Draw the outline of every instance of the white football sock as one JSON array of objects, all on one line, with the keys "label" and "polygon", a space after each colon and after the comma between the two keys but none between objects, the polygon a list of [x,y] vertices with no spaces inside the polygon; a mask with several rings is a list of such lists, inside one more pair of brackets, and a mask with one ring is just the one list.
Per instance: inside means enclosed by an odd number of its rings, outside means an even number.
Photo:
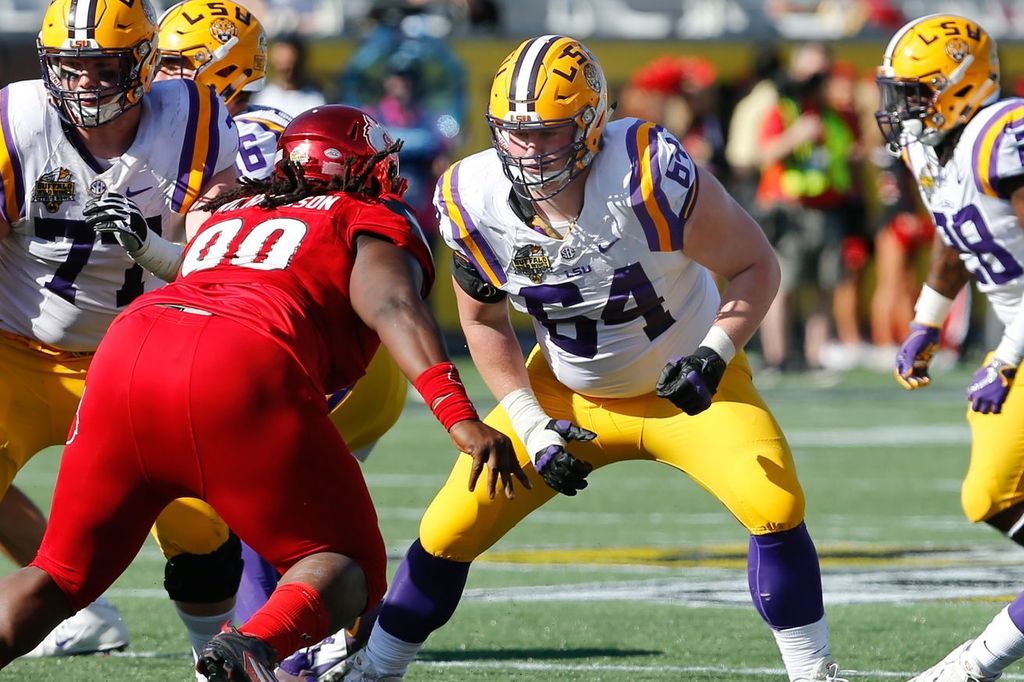
[{"label": "white football sock", "polygon": [[983,675],[990,676],[1001,673],[1012,663],[1024,656],[1024,635],[1008,615],[1008,608],[1004,608],[993,619],[983,632],[969,646],[967,652],[975,658]]},{"label": "white football sock", "polygon": [[222,626],[229,621],[233,621],[234,615],[234,607],[222,614],[211,616],[196,616],[185,613],[176,603],[175,605],[178,615],[186,628],[193,652],[196,657],[213,637],[220,632]]},{"label": "white football sock", "polygon": [[824,616],[818,621],[808,625],[780,630],[772,629],[788,675],[791,680],[808,679],[814,667],[820,659],[830,654],[827,622]]},{"label": "white football sock", "polygon": [[408,643],[388,633],[378,624],[372,629],[366,648],[365,655],[369,658],[377,673],[383,675],[404,675],[409,665],[415,658],[424,643]]}]

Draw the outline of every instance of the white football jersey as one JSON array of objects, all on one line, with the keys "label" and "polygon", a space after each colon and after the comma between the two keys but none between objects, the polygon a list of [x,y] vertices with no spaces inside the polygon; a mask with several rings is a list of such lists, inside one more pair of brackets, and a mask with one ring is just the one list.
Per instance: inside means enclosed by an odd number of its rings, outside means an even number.
[{"label": "white football jersey", "polygon": [[267,179],[272,173],[274,166],[278,139],[291,119],[290,115],[271,107],[251,106],[234,117],[238,129],[239,145],[236,167],[240,177],[248,177],[259,180]]},{"label": "white football jersey", "polygon": [[696,166],[678,141],[660,126],[632,118],[608,123],[602,151],[596,155],[586,180],[585,203],[578,219],[561,240],[545,235],[526,225],[510,206],[511,185],[493,148],[455,163],[439,180],[435,196],[441,232],[448,245],[467,258],[484,280],[508,293],[515,308],[532,316],[539,344],[557,379],[575,391],[594,397],[628,397],[651,393],[665,364],[674,357],[692,353],[708,331],[720,306],[720,297],[710,272],[681,253],[685,226],[696,200],[699,185]]},{"label": "white football jersey", "polygon": [[1024,99],[1013,98],[1000,101],[983,109],[965,126],[950,161],[941,167],[933,148],[919,143],[906,146],[906,160],[917,180],[921,195],[934,220],[943,241],[959,252],[961,260],[976,280],[979,290],[986,294],[1000,319],[1006,324],[1016,316],[1024,289],[1024,231],[1009,200],[1000,190],[998,181],[1024,174]]},{"label": "white football jersey", "polygon": [[134,263],[111,235],[99,236],[83,222],[85,202],[110,190],[134,200],[145,215],[150,228],[175,241],[183,240],[182,217],[201,195],[201,189],[213,175],[234,163],[238,142],[235,126],[217,95],[186,80],[157,81],[142,101],[142,114],[135,141],[121,157],[111,160],[96,159],[83,144],[76,128],[61,121],[40,80],[16,82],[0,91],[0,216],[12,225],[12,232],[0,242],[0,328],[69,351],[93,351],[115,315],[138,295],[163,283]]}]

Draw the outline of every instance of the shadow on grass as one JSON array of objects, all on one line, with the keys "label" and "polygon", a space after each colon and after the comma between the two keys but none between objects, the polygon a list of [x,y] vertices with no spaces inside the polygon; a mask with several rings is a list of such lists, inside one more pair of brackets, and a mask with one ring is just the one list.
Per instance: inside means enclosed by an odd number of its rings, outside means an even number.
[{"label": "shadow on grass", "polygon": [[492,649],[480,650],[468,649],[464,650],[432,649],[419,653],[420,661],[510,660],[521,662],[532,660],[570,660],[575,659],[590,660],[594,658],[621,658],[662,656],[665,652],[661,650],[635,649],[575,648],[560,649],[547,648],[508,648],[498,650]]}]

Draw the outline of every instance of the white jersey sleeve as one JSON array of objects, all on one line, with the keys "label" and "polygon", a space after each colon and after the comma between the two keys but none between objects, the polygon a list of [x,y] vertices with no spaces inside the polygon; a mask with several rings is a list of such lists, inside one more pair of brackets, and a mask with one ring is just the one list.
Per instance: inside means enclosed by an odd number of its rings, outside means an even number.
[{"label": "white jersey sleeve", "polygon": [[681,253],[685,229],[699,192],[697,169],[679,142],[658,125],[626,118],[607,125],[603,150],[596,156],[586,180],[586,200],[580,215],[563,239],[555,239],[529,227],[510,205],[512,188],[493,149],[457,162],[440,178],[434,197],[445,242],[469,261],[483,280],[509,294],[512,305],[532,317],[539,344],[557,378],[575,391],[595,397],[628,397],[652,392],[660,372],[670,358],[692,352],[711,326],[720,301],[711,273]]},{"label": "white jersey sleeve", "polygon": [[236,163],[239,176],[262,180],[268,178],[273,172],[278,141],[282,132],[291,119],[289,115],[279,110],[269,107],[252,106],[235,116],[235,122],[238,127],[239,147]]},{"label": "white jersey sleeve", "polygon": [[110,235],[98,236],[84,222],[82,212],[87,200],[111,190],[125,195],[139,206],[153,231],[173,239],[180,238],[182,217],[203,192],[212,175],[233,165],[237,151],[237,129],[213,90],[199,89],[189,80],[157,82],[143,100],[139,128],[126,153],[113,161],[92,156],[75,128],[61,121],[40,80],[14,83],[0,91],[0,179],[2,183],[2,215],[12,226],[12,231],[0,244],[0,329],[70,351],[93,351],[115,315],[140,294],[163,283],[132,261]]}]

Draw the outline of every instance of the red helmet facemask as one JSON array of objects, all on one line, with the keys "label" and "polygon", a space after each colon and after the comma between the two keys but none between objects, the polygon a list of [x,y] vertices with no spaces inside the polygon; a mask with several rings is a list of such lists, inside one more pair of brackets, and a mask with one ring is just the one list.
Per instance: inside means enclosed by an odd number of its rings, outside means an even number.
[{"label": "red helmet facemask", "polygon": [[367,193],[401,195],[406,191],[407,181],[399,176],[399,162],[397,152],[384,153],[395,145],[395,141],[384,127],[369,115],[357,108],[344,105],[323,105],[300,114],[286,127],[279,140],[275,171],[278,176],[285,177],[281,167],[281,161],[291,161],[303,170],[304,177],[311,182],[329,183],[336,176],[348,181],[363,176],[374,181],[363,184]]}]

